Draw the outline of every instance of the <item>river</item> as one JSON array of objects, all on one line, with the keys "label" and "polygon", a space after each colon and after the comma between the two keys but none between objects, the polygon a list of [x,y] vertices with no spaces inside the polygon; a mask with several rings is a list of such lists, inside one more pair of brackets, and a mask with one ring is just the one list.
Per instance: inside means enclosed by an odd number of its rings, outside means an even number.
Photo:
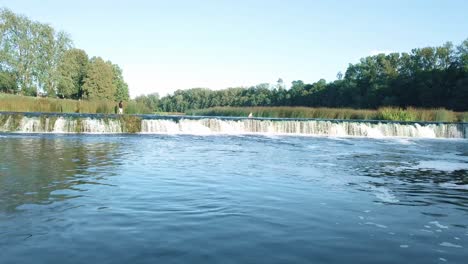
[{"label": "river", "polygon": [[0,263],[292,263],[465,263],[468,258],[468,141],[464,139],[437,139],[285,136],[281,135],[235,135],[121,134],[109,135],[0,133]]}]

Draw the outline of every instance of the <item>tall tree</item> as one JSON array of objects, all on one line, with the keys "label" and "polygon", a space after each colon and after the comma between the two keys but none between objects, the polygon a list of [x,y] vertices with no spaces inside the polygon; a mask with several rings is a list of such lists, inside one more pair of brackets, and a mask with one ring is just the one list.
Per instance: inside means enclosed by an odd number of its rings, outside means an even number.
[{"label": "tall tree", "polygon": [[24,16],[17,15],[8,9],[2,8],[0,11],[0,31],[1,29],[0,35],[2,36],[0,46],[0,54],[2,69],[9,70],[15,74],[19,88],[23,94],[32,95],[36,94],[37,90],[33,83],[34,48],[32,34],[33,36],[33,22],[28,19]]},{"label": "tall tree", "polygon": [[127,83],[124,81],[122,69],[116,64],[112,64],[109,60],[108,63],[112,68],[113,70],[113,83],[115,87],[115,94],[114,96],[115,100],[119,101],[121,100],[125,101],[129,100],[129,92]]},{"label": "tall tree", "polygon": [[84,82],[83,86],[83,90],[84,94],[87,99],[106,99],[113,100],[116,92],[116,87],[114,83],[114,70],[112,66],[105,62],[102,58],[98,57],[93,57],[90,61],[87,68],[87,73]]},{"label": "tall tree", "polygon": [[37,35],[34,39],[34,43],[37,48],[34,53],[35,70],[36,74],[35,75],[38,87],[42,92],[47,94],[50,97],[54,97],[57,92],[57,88],[60,78],[59,66],[66,51],[71,48],[72,42],[66,33],[62,32],[55,33],[54,29],[47,25],[39,24],[35,25]]},{"label": "tall tree", "polygon": [[32,21],[24,16],[18,15],[3,7],[0,11],[0,67],[16,75],[16,80],[21,93],[28,95],[35,95],[40,91],[54,97],[58,78],[58,64],[65,50],[71,47],[72,44],[70,38],[63,32],[56,32],[53,28],[46,24]]},{"label": "tall tree", "polygon": [[62,57],[58,67],[59,78],[58,82],[57,93],[60,97],[64,98],[81,99],[83,96],[83,86],[86,75],[88,64],[88,56],[84,50],[78,49],[71,49],[66,51]]}]

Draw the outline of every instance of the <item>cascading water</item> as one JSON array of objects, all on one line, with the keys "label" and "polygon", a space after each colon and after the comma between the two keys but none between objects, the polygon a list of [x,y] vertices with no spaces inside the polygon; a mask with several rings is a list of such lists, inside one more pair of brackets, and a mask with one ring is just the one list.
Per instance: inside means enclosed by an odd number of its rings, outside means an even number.
[{"label": "cascading water", "polygon": [[123,132],[120,120],[116,119],[96,119],[87,117],[83,118],[73,118],[65,116],[52,116],[54,117],[46,116],[41,117],[33,116],[24,116],[8,115],[10,116],[0,115],[5,121],[0,123],[0,132],[40,133],[121,133]]},{"label": "cascading water", "polygon": [[265,118],[259,119],[212,117],[170,116],[138,115],[128,117],[116,115],[53,114],[29,113],[0,113],[0,132],[39,133],[124,133],[131,132],[151,134],[248,134],[309,135],[345,137],[351,136],[364,137],[406,137],[429,138],[468,138],[468,123],[424,123],[373,121],[331,120],[291,119],[269,119]]},{"label": "cascading water", "polygon": [[466,124],[429,124],[386,122],[387,123],[371,122],[307,120],[304,121],[296,120],[256,120],[252,119],[234,120],[226,120],[211,118],[197,119],[199,120],[180,119],[178,122],[170,120],[142,120],[142,133],[161,133],[184,134],[250,134],[254,133],[271,134],[285,134],[308,135],[332,136],[343,137],[349,136],[370,137],[408,137],[431,138],[464,138],[466,134]]}]

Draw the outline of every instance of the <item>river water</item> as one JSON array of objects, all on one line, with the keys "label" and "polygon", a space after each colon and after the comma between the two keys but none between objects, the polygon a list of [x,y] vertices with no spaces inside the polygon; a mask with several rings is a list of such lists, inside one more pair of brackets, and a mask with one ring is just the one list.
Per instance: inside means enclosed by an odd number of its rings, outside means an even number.
[{"label": "river water", "polygon": [[326,263],[466,263],[468,256],[468,141],[464,139],[348,138],[244,135],[205,136],[185,135],[67,135],[42,134],[0,134],[0,263]]}]

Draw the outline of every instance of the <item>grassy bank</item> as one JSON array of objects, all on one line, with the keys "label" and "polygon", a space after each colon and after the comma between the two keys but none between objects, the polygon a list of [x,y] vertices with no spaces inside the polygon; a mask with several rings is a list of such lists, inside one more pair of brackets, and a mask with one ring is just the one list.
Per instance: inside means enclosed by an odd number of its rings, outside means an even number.
[{"label": "grassy bank", "polygon": [[[102,100],[91,101],[83,100],[80,101],[76,100],[63,99],[45,98],[14,95],[0,93],[0,111],[27,112],[48,112],[71,113],[97,113],[110,114],[117,113],[117,102]],[[142,103],[138,103],[134,101],[124,102],[124,113],[129,114],[140,114],[151,113],[152,111]]]},{"label": "grassy bank", "polygon": [[376,110],[351,109],[347,108],[319,108],[297,107],[216,107],[207,109],[187,111],[187,114],[192,115],[215,116],[247,116],[252,112],[254,117],[294,118],[312,118],[335,119],[387,120],[398,121],[428,121],[451,122],[468,122],[468,112],[459,113],[444,109],[420,109],[412,108],[404,109],[387,107]]},{"label": "grassy bank", "polygon": [[[298,107],[216,107],[212,108],[197,110],[188,110],[186,114],[191,115],[218,116],[248,116],[251,112],[256,117],[295,118],[349,119],[376,120],[409,121],[464,122],[468,122],[468,112],[455,112],[444,109],[426,109],[408,108],[406,109],[385,107],[376,110],[341,108],[320,108]],[[95,113],[112,114],[117,112],[117,102],[101,100],[97,101],[59,99],[32,97],[0,93],[0,111],[23,112],[48,112],[71,113]],[[153,112],[144,104],[132,100],[124,103],[124,114],[149,114]],[[156,113],[159,114],[184,114],[182,113]]]}]

